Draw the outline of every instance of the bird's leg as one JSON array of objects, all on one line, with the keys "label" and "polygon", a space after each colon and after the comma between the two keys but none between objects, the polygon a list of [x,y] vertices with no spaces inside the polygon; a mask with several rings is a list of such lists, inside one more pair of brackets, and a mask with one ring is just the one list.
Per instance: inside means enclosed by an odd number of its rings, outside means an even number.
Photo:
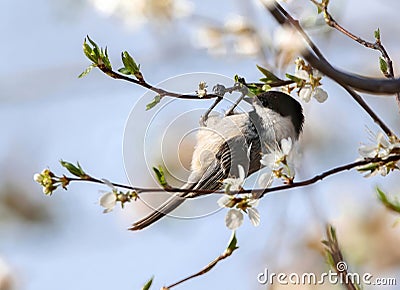
[{"label": "bird's leg", "polygon": [[200,121],[200,125],[204,127],[208,126],[206,124],[206,123],[208,119],[209,115],[212,111],[218,104],[224,98],[220,96],[216,98],[213,104],[209,108],[203,116],[201,116]]},{"label": "bird's leg", "polygon": [[237,91],[241,92],[241,95],[236,101],[233,105],[225,114],[225,116],[228,116],[233,114],[234,112],[234,110],[245,97],[247,95],[248,91],[247,87],[240,85],[242,84],[237,83],[237,86],[235,83],[235,86],[231,89],[233,89],[232,91],[236,90]]},{"label": "bird's leg", "polygon": [[213,92],[218,96],[212,105],[200,119],[200,125],[204,127],[206,127],[206,123],[210,113],[211,113],[213,109],[217,106],[219,102],[221,102],[224,96],[231,88],[224,88],[226,87],[220,84],[216,84],[213,88]]}]

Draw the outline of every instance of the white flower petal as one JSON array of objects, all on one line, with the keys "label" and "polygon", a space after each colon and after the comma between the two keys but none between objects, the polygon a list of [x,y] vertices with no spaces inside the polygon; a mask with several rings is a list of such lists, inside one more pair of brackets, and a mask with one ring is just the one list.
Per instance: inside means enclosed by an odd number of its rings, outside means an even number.
[{"label": "white flower petal", "polygon": [[297,70],[294,75],[298,78],[308,81],[309,81],[310,77],[309,79],[309,73],[307,71],[303,70]]},{"label": "white flower petal", "polygon": [[41,183],[41,182],[43,179],[41,174],[37,173],[35,174],[34,174],[33,178],[35,182],[40,183]]},{"label": "white flower petal", "polygon": [[113,191],[116,190],[115,186],[108,180],[104,178],[102,179],[101,179],[105,185],[106,185],[112,189]]},{"label": "white flower petal", "polygon": [[283,155],[288,155],[290,152],[292,148],[292,139],[290,137],[287,139],[282,139],[281,142],[281,147]]},{"label": "white flower petal", "polygon": [[224,195],[218,199],[217,204],[222,208],[226,207],[231,200],[231,196],[227,195]]},{"label": "white flower petal", "polygon": [[300,90],[299,95],[300,99],[307,103],[310,101],[312,93],[312,91],[311,87],[304,87]]},{"label": "white flower petal", "polygon": [[361,145],[358,150],[359,154],[363,157],[366,158],[372,158],[376,156],[377,154],[377,148],[373,145]]},{"label": "white flower petal", "polygon": [[225,218],[225,222],[227,227],[232,230],[235,230],[241,226],[243,222],[243,216],[242,212],[236,209],[230,209],[227,214]]},{"label": "white flower petal", "polygon": [[262,165],[272,169],[275,169],[276,167],[276,161],[279,160],[279,156],[276,156],[280,153],[274,152],[272,153],[264,154],[261,159],[260,162]]},{"label": "white flower petal", "polygon": [[106,213],[112,211],[116,204],[116,195],[112,192],[108,192],[106,193],[100,197],[99,202],[100,205],[105,208],[104,213]]},{"label": "white flower petal", "polygon": [[328,95],[326,91],[321,88],[317,87],[313,92],[313,97],[320,103],[322,103],[326,101],[328,97]]},{"label": "white flower petal", "polygon": [[376,137],[377,145],[379,145],[385,148],[389,147],[390,144],[389,143],[386,139],[382,132],[378,132]]},{"label": "white flower petal", "polygon": [[273,177],[272,172],[268,172],[261,174],[261,175],[258,180],[258,183],[261,188],[266,188],[270,187],[273,181]]},{"label": "white flower petal", "polygon": [[251,222],[254,226],[258,226],[260,223],[260,216],[258,210],[254,208],[249,208],[247,209],[248,213],[248,216]]}]

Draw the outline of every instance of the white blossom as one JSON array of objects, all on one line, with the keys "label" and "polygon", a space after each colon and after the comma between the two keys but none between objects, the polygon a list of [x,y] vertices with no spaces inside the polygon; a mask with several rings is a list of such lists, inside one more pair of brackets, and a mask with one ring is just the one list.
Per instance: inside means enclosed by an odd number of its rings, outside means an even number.
[{"label": "white blossom", "polygon": [[258,210],[255,208],[258,206],[259,200],[255,198],[250,194],[245,194],[238,197],[233,196],[229,195],[225,195],[218,200],[219,207],[225,207],[230,208],[225,217],[225,223],[228,228],[232,230],[236,229],[242,225],[243,221],[243,212],[248,215],[250,221],[254,226],[258,226],[260,222],[260,216]]},{"label": "white blossom", "polygon": [[291,152],[293,143],[291,138],[289,136],[289,138],[281,140],[281,146],[274,150],[270,153],[262,155],[261,164],[272,169],[277,169],[275,168],[279,167],[281,162],[284,162]]},{"label": "white blossom", "polygon": [[199,98],[202,98],[206,96],[207,94],[207,86],[206,82],[202,81],[201,81],[198,86],[198,90],[196,92]]},{"label": "white blossom", "polygon": [[243,216],[242,212],[236,209],[230,209],[227,214],[225,218],[225,222],[227,227],[232,230],[235,230],[240,227],[243,223]]},{"label": "white blossom", "polygon": [[257,209],[252,207],[247,209],[248,213],[248,216],[250,220],[253,225],[254,226],[258,226],[260,223],[260,215]]},{"label": "white blossom", "polygon": [[[384,159],[394,155],[395,154],[399,154],[400,150],[400,140],[395,137],[386,138],[382,132],[378,132],[376,135],[370,134],[372,135],[374,144],[364,145],[366,144],[361,145],[358,150],[359,153],[362,158],[361,160],[367,158],[379,158]],[[383,164],[377,163],[373,163],[358,167],[357,169],[362,172],[369,172],[363,177],[370,177],[374,176],[378,174],[385,176],[392,170],[399,169],[400,165],[400,161],[394,161]]]},{"label": "white blossom", "polygon": [[266,188],[270,187],[273,181],[273,177],[272,172],[268,172],[261,174],[258,180],[258,183],[261,188]]},{"label": "white blossom", "polygon": [[312,96],[320,103],[322,103],[326,101],[328,97],[328,95],[326,91],[319,87],[318,87],[314,89]]},{"label": "white blossom", "polygon": [[104,209],[103,213],[107,213],[111,212],[114,208],[116,204],[117,200],[117,196],[116,196],[115,192],[106,192],[100,197],[99,202],[99,203]]},{"label": "white blossom", "polygon": [[107,185],[107,186],[111,188],[111,192],[106,192],[100,197],[99,202],[100,206],[104,207],[104,209],[103,213],[107,213],[111,212],[114,208],[117,202],[117,194],[118,192],[116,188],[110,181],[106,179],[102,179],[103,183]]},{"label": "white blossom", "polygon": [[239,165],[238,166],[239,177],[237,178],[227,178],[223,180],[223,183],[225,187],[225,190],[228,194],[231,190],[234,191],[238,191],[241,189],[245,179],[245,172],[243,166]]},{"label": "white blossom", "polygon": [[302,69],[299,69],[295,71],[295,75],[297,78],[302,79],[306,81],[308,81],[310,78],[309,73],[306,71]]},{"label": "white blossom", "polygon": [[299,94],[300,99],[307,103],[311,100],[312,97],[316,99],[319,103],[322,103],[326,101],[328,97],[328,95],[326,91],[319,87],[317,87],[313,89],[311,85],[307,84],[305,86],[300,89]]}]

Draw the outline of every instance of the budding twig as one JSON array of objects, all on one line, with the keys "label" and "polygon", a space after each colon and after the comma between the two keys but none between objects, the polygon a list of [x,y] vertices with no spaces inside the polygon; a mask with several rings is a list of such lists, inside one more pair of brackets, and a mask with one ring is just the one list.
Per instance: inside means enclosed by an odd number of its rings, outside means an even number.
[{"label": "budding twig", "polygon": [[[321,4],[315,0],[311,0],[313,3],[323,10],[325,22],[331,27],[337,30],[350,38],[355,41],[368,48],[376,50],[380,52],[385,61],[387,65],[387,71],[382,71],[386,78],[394,79],[395,78],[394,74],[393,63],[390,57],[385,48],[381,42],[379,29],[378,29],[375,42],[370,42],[365,40],[360,37],[355,35],[346,29],[337,22],[328,11],[328,2],[323,0]],[[400,94],[398,91],[396,94],[396,101],[400,109]]]},{"label": "budding twig", "polygon": [[[389,137],[396,135],[393,132],[366,103],[359,94],[354,91],[355,90],[350,87],[359,88],[358,86],[353,84],[350,80],[355,77],[361,80],[361,77],[356,76],[337,71],[325,58],[322,53],[297,21],[281,6],[276,1],[274,7],[266,6],[269,11],[276,20],[282,25],[289,24],[295,28],[299,32],[315,54],[315,56],[307,49],[303,53],[303,57],[314,67],[334,80],[346,90],[353,98],[370,116],[382,129]],[[372,93],[379,93],[379,89],[374,91],[369,91]],[[368,82],[374,83],[376,80],[369,79]],[[378,83],[377,85],[374,89],[378,89]],[[396,91],[400,91],[400,86]],[[329,67],[329,71],[325,69]],[[336,77],[338,73],[340,77]]]}]

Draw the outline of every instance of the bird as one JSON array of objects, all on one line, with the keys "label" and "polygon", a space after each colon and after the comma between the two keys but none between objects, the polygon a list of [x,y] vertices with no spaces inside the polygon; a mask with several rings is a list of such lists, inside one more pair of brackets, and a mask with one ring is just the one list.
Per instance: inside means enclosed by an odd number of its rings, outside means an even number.
[{"label": "bird", "polygon": [[303,128],[304,120],[303,109],[299,102],[289,95],[283,92],[270,90],[253,97],[246,97],[244,100],[250,103],[252,107],[251,112],[243,112],[222,116],[210,116],[203,124],[197,134],[197,140],[192,157],[191,166],[191,172],[186,183],[181,188],[187,190],[183,192],[177,192],[155,210],[147,216],[134,223],[130,229],[134,231],[141,230],[149,226],[171,212],[183,203],[186,198],[198,196],[202,194],[189,191],[206,190],[212,191],[221,189],[223,180],[229,177],[238,179],[240,170],[239,165],[245,169],[246,178],[263,167],[260,162],[263,154],[279,149],[281,140],[290,138],[293,142],[298,140]]}]

